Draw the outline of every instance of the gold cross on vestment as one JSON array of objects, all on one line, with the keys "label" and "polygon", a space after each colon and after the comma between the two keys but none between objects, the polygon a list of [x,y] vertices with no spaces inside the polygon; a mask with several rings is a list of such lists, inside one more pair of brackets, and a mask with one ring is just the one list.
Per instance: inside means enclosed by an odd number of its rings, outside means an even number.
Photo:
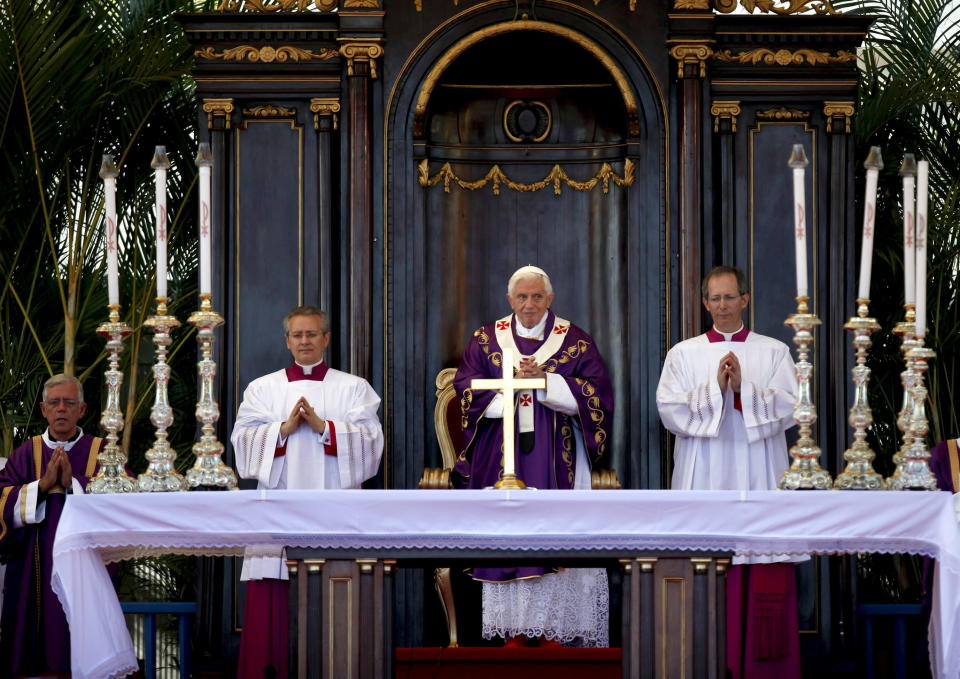
[{"label": "gold cross on vestment", "polygon": [[471,388],[475,390],[500,390],[503,395],[503,473],[501,478],[494,486],[499,489],[522,489],[526,487],[522,480],[518,479],[515,472],[514,430],[515,426],[514,418],[515,408],[514,398],[516,392],[527,389],[546,389],[546,378],[515,378],[513,374],[513,350],[509,348],[502,348],[502,378],[476,379],[471,380]]}]

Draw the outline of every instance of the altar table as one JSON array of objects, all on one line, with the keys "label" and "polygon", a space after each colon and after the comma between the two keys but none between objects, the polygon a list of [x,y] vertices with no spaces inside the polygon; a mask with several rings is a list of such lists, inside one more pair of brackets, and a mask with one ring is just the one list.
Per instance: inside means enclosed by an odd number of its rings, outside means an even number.
[{"label": "altar table", "polygon": [[478,491],[392,490],[252,491],[212,493],[165,493],[126,495],[70,496],[62,516],[54,547],[53,586],[63,604],[71,630],[74,679],[122,677],[137,668],[132,645],[104,563],[164,553],[239,556],[248,547],[271,551],[287,545],[383,558],[474,554],[500,557],[512,553],[541,552],[544,556],[570,554],[600,558],[629,557],[637,552],[670,551],[732,552],[740,555],[857,553],[868,552],[918,554],[937,558],[930,635],[931,668],[936,678],[960,679],[960,530],[953,496],[946,492],[778,491]]}]

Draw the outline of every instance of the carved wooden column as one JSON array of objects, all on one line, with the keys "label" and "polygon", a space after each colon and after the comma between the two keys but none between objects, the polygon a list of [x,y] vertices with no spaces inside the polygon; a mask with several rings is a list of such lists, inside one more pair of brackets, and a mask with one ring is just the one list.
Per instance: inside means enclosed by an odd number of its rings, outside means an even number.
[{"label": "carved wooden column", "polygon": [[623,574],[622,597],[622,676],[626,679],[647,679],[685,676],[705,679],[725,676],[725,575],[730,559],[706,555],[698,557],[639,557],[620,559]]},{"label": "carved wooden column", "polygon": [[719,228],[719,243],[715,243],[714,253],[719,253],[719,263],[735,266],[736,216],[735,143],[737,127],[737,119],[741,112],[740,101],[722,101],[716,100],[712,103],[710,112],[714,120],[713,130],[717,138],[717,155],[719,188],[718,193]]},{"label": "carved wooden column", "polygon": [[702,170],[703,166],[702,129],[704,118],[704,80],[706,76],[706,63],[712,54],[712,39],[669,39],[671,57],[677,61],[679,146],[679,227],[680,331],[681,338],[691,337],[701,333],[701,316],[699,303],[702,253],[702,236],[701,231],[703,200]]},{"label": "carved wooden column", "polygon": [[305,559],[287,560],[290,577],[290,656],[289,675],[309,679],[391,679],[393,674],[392,601],[391,580],[396,564],[395,560],[370,558],[346,559]]},{"label": "carved wooden column", "polygon": [[[319,272],[320,282],[319,300],[321,308],[329,312],[335,307],[336,293],[333,287],[333,267],[328,264],[339,255],[333,251],[334,241],[333,206],[338,199],[337,195],[333,188],[332,176],[333,148],[332,136],[339,126],[340,99],[336,97],[312,98],[310,102],[314,128],[317,132],[317,179],[316,186],[318,207],[319,259],[329,265],[321,265]],[[338,332],[331,335],[331,355],[339,352]]]},{"label": "carved wooden column", "polygon": [[348,156],[348,173],[347,182],[349,197],[347,212],[348,260],[347,291],[344,297],[348,331],[343,339],[347,348],[347,371],[370,380],[372,371],[372,296],[374,231],[373,226],[373,150],[371,81],[377,78],[377,59],[382,56],[383,50],[379,43],[346,41],[341,44],[340,53],[346,62],[347,78],[346,128]]}]

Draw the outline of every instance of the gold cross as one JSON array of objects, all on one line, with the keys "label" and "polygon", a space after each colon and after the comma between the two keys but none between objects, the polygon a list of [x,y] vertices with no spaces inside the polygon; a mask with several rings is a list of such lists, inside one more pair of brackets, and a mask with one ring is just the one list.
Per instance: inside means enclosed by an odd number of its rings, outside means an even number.
[{"label": "gold cross", "polygon": [[470,382],[473,390],[500,390],[503,395],[503,476],[494,486],[499,489],[522,489],[526,487],[522,480],[518,479],[515,472],[514,430],[515,425],[514,418],[515,409],[514,398],[516,392],[527,389],[546,389],[546,382],[545,378],[515,378],[513,374],[513,350],[509,348],[502,348],[502,379],[475,379]]}]

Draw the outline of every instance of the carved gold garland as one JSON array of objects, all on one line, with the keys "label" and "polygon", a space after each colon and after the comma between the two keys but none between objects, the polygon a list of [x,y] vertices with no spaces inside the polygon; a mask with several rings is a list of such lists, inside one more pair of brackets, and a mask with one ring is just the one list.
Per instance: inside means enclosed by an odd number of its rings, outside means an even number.
[{"label": "carved gold garland", "polygon": [[238,62],[242,61],[270,63],[276,61],[281,63],[290,60],[295,62],[316,60],[327,60],[335,58],[339,55],[339,51],[335,49],[322,48],[316,53],[309,50],[291,46],[283,46],[275,48],[271,46],[257,47],[243,45],[226,49],[219,53],[211,46],[195,51],[195,56],[202,59],[232,61]]},{"label": "carved gold garland", "polygon": [[425,188],[433,187],[442,181],[445,192],[449,193],[452,182],[464,190],[477,190],[492,182],[493,195],[500,195],[500,184],[519,192],[535,192],[552,185],[555,195],[560,195],[563,184],[579,191],[591,191],[599,184],[603,193],[608,193],[610,181],[621,187],[631,187],[635,179],[633,162],[629,159],[625,160],[623,177],[618,176],[609,163],[604,163],[598,173],[593,177],[585,181],[575,181],[558,165],[554,165],[549,174],[542,180],[527,184],[516,182],[508,178],[498,165],[494,165],[483,178],[473,181],[466,180],[456,175],[449,163],[445,163],[433,177],[429,177],[429,163],[426,158],[418,164],[418,180],[420,185]]},{"label": "carved gold garland", "polygon": [[288,117],[296,115],[296,109],[287,108],[282,106],[270,105],[263,105],[250,108],[243,109],[243,115],[251,117]]},{"label": "carved gold garland", "polygon": [[812,65],[820,65],[856,61],[857,57],[853,51],[839,50],[834,57],[830,53],[805,48],[792,51],[785,49],[756,48],[734,54],[729,50],[721,50],[714,53],[713,58],[718,61],[734,62],[742,64],[757,64],[761,62],[767,65],[776,65],[783,66],[807,64]]},{"label": "carved gold garland", "polygon": [[805,120],[810,118],[810,112],[797,109],[788,108],[782,107],[770,109],[763,111],[759,111],[755,114],[757,119],[772,120]]},{"label": "carved gold garland", "polygon": [[[760,13],[773,13],[781,15],[787,15],[801,13],[810,10],[819,15],[835,15],[839,13],[834,9],[830,0],[712,0],[714,8],[720,13],[729,13],[735,10],[738,4],[752,14],[756,9]],[[786,3],[785,7],[777,6],[777,2]]]}]

